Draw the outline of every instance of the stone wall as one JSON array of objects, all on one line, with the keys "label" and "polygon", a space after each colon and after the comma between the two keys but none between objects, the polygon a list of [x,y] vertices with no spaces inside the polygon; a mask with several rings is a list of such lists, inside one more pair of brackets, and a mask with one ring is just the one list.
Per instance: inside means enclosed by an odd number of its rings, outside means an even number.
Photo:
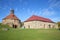
[{"label": "stone wall", "polygon": [[16,25],[18,26],[16,27],[20,27],[21,22],[18,20],[9,19],[5,19],[2,21],[3,24],[7,24],[11,26],[11,28],[13,24]]},{"label": "stone wall", "polygon": [[58,25],[55,23],[51,23],[39,21],[31,21],[27,22],[24,22],[24,27],[27,28],[36,28],[34,29],[41,28],[47,29],[50,28],[58,28]]}]

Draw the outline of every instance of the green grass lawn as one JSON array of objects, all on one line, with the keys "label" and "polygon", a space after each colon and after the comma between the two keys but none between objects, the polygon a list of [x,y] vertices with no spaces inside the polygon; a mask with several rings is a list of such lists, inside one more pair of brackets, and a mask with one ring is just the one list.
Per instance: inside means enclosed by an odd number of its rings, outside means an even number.
[{"label": "green grass lawn", "polygon": [[60,30],[54,29],[13,29],[13,28],[7,31],[4,31],[0,29],[0,40],[60,40]]}]

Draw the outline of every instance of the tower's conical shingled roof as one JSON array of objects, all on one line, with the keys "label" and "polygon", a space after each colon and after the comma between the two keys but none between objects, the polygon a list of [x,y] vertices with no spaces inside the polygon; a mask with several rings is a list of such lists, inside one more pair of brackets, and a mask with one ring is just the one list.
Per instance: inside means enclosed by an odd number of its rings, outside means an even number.
[{"label": "tower's conical shingled roof", "polygon": [[14,10],[10,10],[10,14],[3,19],[15,19],[19,20],[14,14]]}]

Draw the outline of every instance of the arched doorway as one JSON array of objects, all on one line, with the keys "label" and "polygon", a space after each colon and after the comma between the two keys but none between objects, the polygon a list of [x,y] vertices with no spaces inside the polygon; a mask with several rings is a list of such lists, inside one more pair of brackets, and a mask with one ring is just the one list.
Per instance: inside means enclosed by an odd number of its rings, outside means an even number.
[{"label": "arched doorway", "polygon": [[16,27],[18,26],[13,24],[13,28],[18,28]]}]

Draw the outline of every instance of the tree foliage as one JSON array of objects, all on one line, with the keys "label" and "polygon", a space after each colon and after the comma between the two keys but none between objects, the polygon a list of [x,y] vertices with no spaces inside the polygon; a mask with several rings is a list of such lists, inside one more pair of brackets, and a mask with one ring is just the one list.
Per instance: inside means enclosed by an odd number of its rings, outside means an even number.
[{"label": "tree foliage", "polygon": [[57,22],[59,29],[60,27],[60,22]]},{"label": "tree foliage", "polygon": [[10,28],[9,25],[0,23],[0,28]]}]

